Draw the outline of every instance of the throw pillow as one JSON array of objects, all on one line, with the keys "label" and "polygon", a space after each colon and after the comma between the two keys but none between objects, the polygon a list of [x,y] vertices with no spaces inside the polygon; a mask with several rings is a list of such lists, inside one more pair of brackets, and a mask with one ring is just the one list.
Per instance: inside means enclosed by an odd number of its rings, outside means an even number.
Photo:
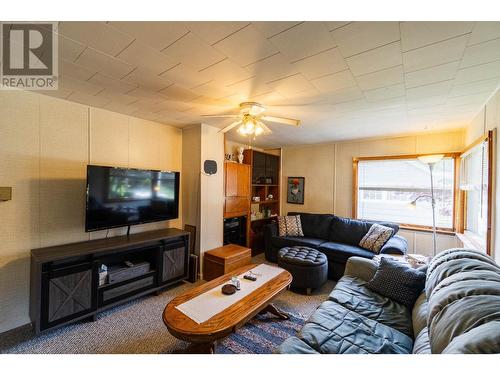
[{"label": "throw pillow", "polygon": [[295,216],[282,216],[278,217],[279,236],[300,236],[300,237],[304,236],[301,225],[300,214]]},{"label": "throw pillow", "polygon": [[359,246],[363,248],[371,251],[378,254],[383,245],[390,239],[393,233],[393,229],[379,224],[373,224],[368,231],[364,237],[360,240]]},{"label": "throw pillow", "polygon": [[425,286],[426,274],[418,269],[411,268],[408,264],[386,257],[382,257],[376,272],[372,279],[366,285],[367,288],[402,304],[411,310],[417,299]]}]

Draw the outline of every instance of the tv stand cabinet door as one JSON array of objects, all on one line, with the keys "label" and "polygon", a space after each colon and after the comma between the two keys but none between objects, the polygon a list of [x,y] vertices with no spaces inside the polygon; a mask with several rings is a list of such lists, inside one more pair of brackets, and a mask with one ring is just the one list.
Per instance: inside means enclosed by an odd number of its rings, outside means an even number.
[{"label": "tv stand cabinet door", "polygon": [[70,267],[60,270],[50,271],[43,274],[42,291],[44,295],[42,306],[42,313],[41,330],[49,328],[92,312],[96,309],[97,269],[96,265],[90,263]]},{"label": "tv stand cabinet door", "polygon": [[176,279],[180,279],[186,275],[187,267],[187,250],[186,246],[184,242],[181,242],[175,245],[167,245],[163,251],[162,256],[162,272],[160,276],[160,284],[165,284]]}]

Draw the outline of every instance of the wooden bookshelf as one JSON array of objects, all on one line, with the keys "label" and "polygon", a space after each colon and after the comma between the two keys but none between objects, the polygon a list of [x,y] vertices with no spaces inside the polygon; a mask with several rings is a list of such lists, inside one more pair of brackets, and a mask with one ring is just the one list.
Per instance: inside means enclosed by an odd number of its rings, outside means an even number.
[{"label": "wooden bookshelf", "polygon": [[[251,197],[250,211],[261,213],[262,216],[248,221],[248,237],[250,241],[249,245],[252,249],[252,257],[264,251],[263,234],[263,226],[275,219],[280,213],[280,171],[281,159],[279,155],[249,149],[244,151],[244,163],[250,165]],[[261,201],[257,202],[253,201],[253,197],[259,197]],[[268,199],[269,195],[273,195],[271,199]]]}]

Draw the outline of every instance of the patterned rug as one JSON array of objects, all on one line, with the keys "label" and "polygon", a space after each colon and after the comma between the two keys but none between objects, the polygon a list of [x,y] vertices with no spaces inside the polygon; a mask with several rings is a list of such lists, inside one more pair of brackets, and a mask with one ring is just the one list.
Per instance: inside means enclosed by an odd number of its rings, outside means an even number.
[{"label": "patterned rug", "polygon": [[295,336],[305,323],[305,319],[301,317],[289,314],[290,320],[281,320],[269,314],[264,315],[258,315],[252,319],[235,333],[232,334],[222,341],[217,344],[216,351],[217,354],[272,354],[278,346],[290,336]]}]

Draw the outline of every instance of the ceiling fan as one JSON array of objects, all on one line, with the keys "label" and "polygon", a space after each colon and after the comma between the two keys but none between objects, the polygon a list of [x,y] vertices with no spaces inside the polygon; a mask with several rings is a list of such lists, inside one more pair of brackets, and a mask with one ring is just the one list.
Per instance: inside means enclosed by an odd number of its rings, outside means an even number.
[{"label": "ceiling fan", "polygon": [[237,120],[219,131],[225,133],[238,126],[240,127],[236,130],[242,135],[249,136],[257,136],[263,134],[272,134],[271,130],[263,121],[288,125],[296,126],[296,127],[300,125],[300,120],[267,115],[263,115],[266,109],[262,104],[254,102],[244,102],[239,105],[240,110],[240,114],[222,115],[206,115],[202,117],[229,118],[234,118]]}]

